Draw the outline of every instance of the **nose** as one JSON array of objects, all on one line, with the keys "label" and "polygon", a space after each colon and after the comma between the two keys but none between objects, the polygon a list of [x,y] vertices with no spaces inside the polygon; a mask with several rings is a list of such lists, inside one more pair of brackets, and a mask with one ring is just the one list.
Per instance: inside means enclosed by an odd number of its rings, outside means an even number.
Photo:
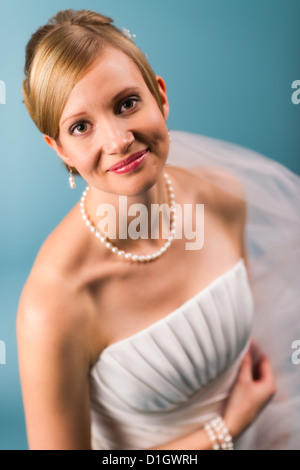
[{"label": "nose", "polygon": [[123,154],[127,152],[130,146],[135,140],[133,133],[130,131],[124,130],[112,125],[108,131],[105,136],[105,140],[103,146],[102,146],[104,153],[111,155],[116,154]]}]

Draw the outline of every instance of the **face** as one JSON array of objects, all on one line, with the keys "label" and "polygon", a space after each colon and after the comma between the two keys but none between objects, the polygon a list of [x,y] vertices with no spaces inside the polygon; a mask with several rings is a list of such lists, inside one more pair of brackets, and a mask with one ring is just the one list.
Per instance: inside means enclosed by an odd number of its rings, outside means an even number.
[{"label": "face", "polygon": [[[162,100],[164,112],[163,116],[154,97],[149,90],[136,64],[122,51],[112,48],[106,48],[71,92],[59,122],[59,143],[44,135],[48,144],[52,146],[63,161],[76,169],[91,187],[108,193],[128,195],[136,195],[154,184],[166,161],[169,149],[168,131],[166,125],[169,110],[164,81],[157,76],[158,84]],[[131,156],[133,161],[117,171],[116,165]]]}]

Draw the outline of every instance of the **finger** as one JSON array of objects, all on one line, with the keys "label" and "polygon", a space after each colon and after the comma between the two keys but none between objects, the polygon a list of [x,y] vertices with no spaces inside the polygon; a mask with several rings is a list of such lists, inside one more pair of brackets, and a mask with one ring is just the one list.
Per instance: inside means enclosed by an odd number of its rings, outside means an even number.
[{"label": "finger", "polygon": [[252,337],[251,338],[250,345],[250,349],[256,347],[257,343],[255,339]]},{"label": "finger", "polygon": [[253,339],[251,343],[250,349],[251,347],[251,352],[252,358],[254,363],[257,363],[260,359],[262,355],[264,355],[262,350],[256,341]]},{"label": "finger", "polygon": [[258,370],[259,374],[259,378],[263,380],[264,379],[268,377],[268,376],[272,374],[272,368],[269,360],[267,356],[266,355],[262,355],[258,364],[257,365]]},{"label": "finger", "polygon": [[274,385],[275,387],[275,379],[271,364],[267,356],[263,355],[258,365],[257,364],[259,378],[258,376],[258,382],[262,383],[263,384],[269,384],[270,386]]},{"label": "finger", "polygon": [[250,352],[248,351],[245,355],[241,363],[240,369],[238,377],[238,380],[244,382],[248,382],[252,380],[252,360]]}]

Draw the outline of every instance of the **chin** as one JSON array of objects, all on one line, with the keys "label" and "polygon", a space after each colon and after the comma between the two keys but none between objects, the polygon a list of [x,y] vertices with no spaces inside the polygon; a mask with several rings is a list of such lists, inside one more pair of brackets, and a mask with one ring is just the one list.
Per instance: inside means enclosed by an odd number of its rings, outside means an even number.
[{"label": "chin", "polygon": [[161,169],[160,171],[153,169],[153,172],[149,173],[143,172],[136,173],[136,178],[134,181],[133,179],[127,184],[122,185],[120,188],[120,195],[125,195],[129,197],[131,196],[133,197],[141,195],[150,189],[156,184],[161,173]]}]

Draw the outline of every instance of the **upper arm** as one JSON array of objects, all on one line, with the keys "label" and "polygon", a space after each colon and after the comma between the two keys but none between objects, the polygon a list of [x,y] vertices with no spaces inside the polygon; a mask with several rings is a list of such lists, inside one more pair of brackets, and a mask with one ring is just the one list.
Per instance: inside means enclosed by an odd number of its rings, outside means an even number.
[{"label": "upper arm", "polygon": [[[89,360],[85,345],[86,331],[82,317],[75,309],[74,303],[56,288],[47,284],[47,290],[37,282],[32,286],[25,288],[20,299],[17,320],[17,329],[19,364],[29,446],[32,449],[65,449],[69,450],[82,449],[90,449],[89,389],[88,384]],[[70,307],[72,302],[72,312]]]}]

